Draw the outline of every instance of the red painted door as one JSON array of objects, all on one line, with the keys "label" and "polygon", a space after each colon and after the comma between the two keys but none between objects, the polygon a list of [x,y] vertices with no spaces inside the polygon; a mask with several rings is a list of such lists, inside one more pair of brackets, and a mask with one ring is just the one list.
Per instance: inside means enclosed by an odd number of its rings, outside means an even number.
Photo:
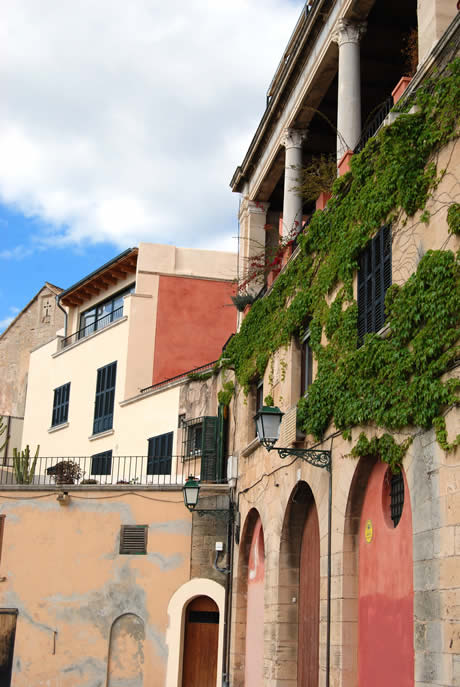
[{"label": "red painted door", "polygon": [[319,645],[320,580],[320,546],[318,517],[315,503],[311,502],[308,511],[303,531],[300,558],[299,603],[298,663],[298,672],[297,687],[318,687]]},{"label": "red painted door", "polygon": [[361,516],[359,540],[359,634],[358,655],[359,687],[413,687],[414,683],[412,526],[410,496],[404,474],[404,503],[401,517],[396,527],[391,519],[390,506],[390,475],[385,464],[379,461],[371,473],[367,487]]},{"label": "red painted door", "polygon": [[260,518],[256,523],[252,538],[249,556],[247,598],[246,644],[245,659],[245,687],[263,687],[264,643],[264,544],[262,524]]},{"label": "red painted door", "polygon": [[218,638],[219,618],[218,607],[210,597],[202,596],[191,601],[186,610],[186,621],[184,641],[183,676],[182,687],[216,687],[217,673]]}]

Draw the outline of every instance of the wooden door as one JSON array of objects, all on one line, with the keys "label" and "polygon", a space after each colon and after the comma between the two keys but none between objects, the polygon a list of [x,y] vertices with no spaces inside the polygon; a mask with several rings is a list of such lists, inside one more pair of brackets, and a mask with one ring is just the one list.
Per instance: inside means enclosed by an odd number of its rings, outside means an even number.
[{"label": "wooden door", "polygon": [[14,648],[17,614],[17,610],[0,610],[0,687],[10,687],[11,683],[12,668]]},{"label": "wooden door", "polygon": [[217,665],[219,618],[219,612],[216,603],[208,597],[202,595],[190,602],[186,611],[184,645],[183,670],[182,687],[216,687],[217,677]]},{"label": "wooden door", "polygon": [[320,552],[319,523],[315,503],[311,502],[309,507],[304,526],[302,538],[300,559],[299,602],[298,666],[298,687],[318,687],[319,641],[320,582]]}]

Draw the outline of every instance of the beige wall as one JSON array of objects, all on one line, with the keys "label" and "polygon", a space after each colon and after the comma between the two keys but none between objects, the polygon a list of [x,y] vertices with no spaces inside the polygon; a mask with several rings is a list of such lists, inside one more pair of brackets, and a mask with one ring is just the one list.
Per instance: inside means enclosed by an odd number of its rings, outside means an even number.
[{"label": "beige wall", "polygon": [[417,0],[418,37],[419,63],[422,63],[426,59],[437,42],[441,37],[457,13],[456,2],[449,0]]},{"label": "beige wall", "polygon": [[148,243],[141,243],[139,247],[139,254],[137,266],[139,280],[142,274],[151,272],[163,274],[191,276],[216,279],[231,280],[236,278],[236,270],[237,258],[236,254],[219,251],[200,250]]},{"label": "beige wall", "polygon": [[24,416],[30,350],[54,338],[56,332],[64,326],[64,314],[56,307],[55,294],[59,291],[52,291],[46,284],[20,315],[0,337],[0,415]]},{"label": "beige wall", "polygon": [[[5,500],[4,496],[13,496],[12,492],[0,492],[0,512],[6,515],[0,573],[0,606],[18,609],[12,687],[94,687],[106,684],[110,631],[115,620],[124,614],[136,614],[145,623],[143,686],[159,687],[165,684],[168,656],[166,633],[169,622],[167,611],[170,598],[189,579],[191,514],[184,507],[181,491],[110,494],[116,498],[106,499],[108,493],[80,491],[71,493],[70,505],[60,506],[54,493],[37,492],[29,493],[15,492],[16,500]],[[148,525],[147,555],[119,555],[119,532],[122,524]],[[116,687],[132,687],[132,681],[120,679]],[[125,659],[122,643],[117,658],[120,665]]]}]

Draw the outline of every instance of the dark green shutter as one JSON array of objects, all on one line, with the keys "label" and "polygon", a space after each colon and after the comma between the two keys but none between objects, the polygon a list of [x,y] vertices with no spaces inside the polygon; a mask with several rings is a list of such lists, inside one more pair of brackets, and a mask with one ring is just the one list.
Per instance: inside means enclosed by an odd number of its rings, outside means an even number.
[{"label": "dark green shutter", "polygon": [[113,428],[113,424],[114,398],[115,392],[117,361],[116,361],[97,370],[97,377],[93,431],[93,435]]},{"label": "dark green shutter", "polygon": [[385,311],[384,304],[386,292],[392,281],[392,248],[391,225],[384,225],[376,236],[369,242],[362,252],[359,260],[358,283],[358,335],[361,344],[365,334],[378,331],[383,327],[385,320]]},{"label": "dark green shutter", "polygon": [[217,475],[217,447],[218,421],[218,417],[203,417],[202,441],[201,456],[201,472],[200,479],[204,482],[208,481],[212,482],[216,481]]},{"label": "dark green shutter", "polygon": [[147,473],[149,475],[171,475],[172,446],[173,442],[173,432],[163,434],[153,437],[148,440],[148,450]]}]

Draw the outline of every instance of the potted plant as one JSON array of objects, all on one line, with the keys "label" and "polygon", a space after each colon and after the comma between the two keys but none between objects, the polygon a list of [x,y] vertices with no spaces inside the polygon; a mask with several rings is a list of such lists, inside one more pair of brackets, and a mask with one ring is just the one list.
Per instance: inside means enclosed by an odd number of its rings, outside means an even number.
[{"label": "potted plant", "polygon": [[52,476],[56,484],[75,484],[82,477],[83,473],[78,463],[71,460],[61,461],[47,469],[47,474]]}]

